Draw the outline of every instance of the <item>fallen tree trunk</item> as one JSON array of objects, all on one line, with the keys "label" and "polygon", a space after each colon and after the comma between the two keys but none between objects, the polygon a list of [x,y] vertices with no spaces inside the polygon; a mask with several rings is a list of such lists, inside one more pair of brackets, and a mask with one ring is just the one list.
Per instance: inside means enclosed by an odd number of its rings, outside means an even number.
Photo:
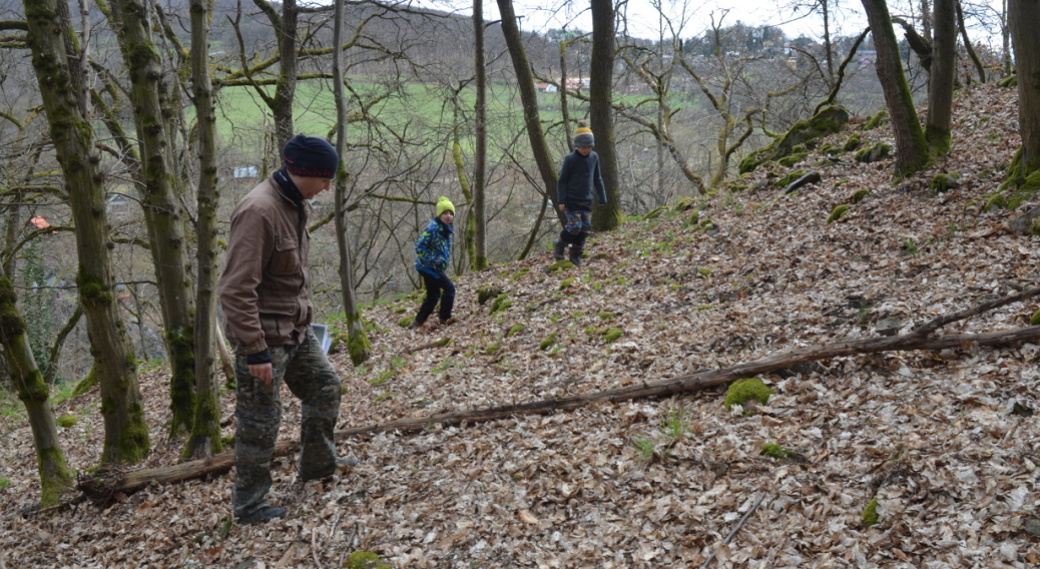
[{"label": "fallen tree trunk", "polygon": [[[484,422],[516,416],[544,414],[583,407],[592,404],[662,397],[714,387],[740,379],[791,367],[801,363],[851,355],[896,351],[967,349],[975,347],[1002,347],[1040,340],[1040,325],[982,334],[928,335],[936,320],[907,335],[835,343],[800,349],[717,370],[707,370],[662,381],[618,388],[564,398],[450,413],[443,413],[415,419],[402,419],[379,424],[337,431],[336,440],[341,441],[358,436],[390,431],[407,432],[423,431],[433,425],[447,425]],[[164,484],[224,473],[232,468],[234,461],[233,452],[226,452],[207,458],[166,467],[125,472],[109,471],[96,473],[78,484],[78,488],[91,500],[105,502],[118,493],[130,493],[151,483]],[[276,445],[275,456],[282,456],[298,450],[298,441],[282,441]],[[956,315],[964,316],[978,313],[977,308]],[[952,317],[944,317],[942,321],[949,324]]]}]

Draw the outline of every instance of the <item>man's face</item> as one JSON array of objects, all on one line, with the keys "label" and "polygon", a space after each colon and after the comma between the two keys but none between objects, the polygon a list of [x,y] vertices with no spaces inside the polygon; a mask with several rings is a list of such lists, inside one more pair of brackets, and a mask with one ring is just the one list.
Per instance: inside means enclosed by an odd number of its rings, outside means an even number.
[{"label": "man's face", "polygon": [[580,146],[576,147],[576,149],[580,154],[584,156],[588,156],[592,150],[592,146]]},{"label": "man's face", "polygon": [[312,199],[321,192],[327,189],[331,186],[332,180],[327,178],[307,177],[295,177],[294,182],[301,194],[306,199]]}]

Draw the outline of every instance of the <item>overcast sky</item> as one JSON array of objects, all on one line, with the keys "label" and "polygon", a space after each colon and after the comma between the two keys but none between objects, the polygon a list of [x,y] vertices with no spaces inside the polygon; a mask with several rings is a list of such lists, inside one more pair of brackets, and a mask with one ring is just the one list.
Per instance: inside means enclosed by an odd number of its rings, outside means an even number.
[{"label": "overcast sky", "polygon": [[[802,35],[817,38],[822,36],[822,24],[819,15],[805,15],[807,10],[794,8],[798,4],[810,4],[811,0],[628,0],[625,4],[627,12],[628,32],[631,36],[650,39],[659,37],[660,19],[655,5],[663,5],[663,12],[684,38],[699,35],[711,26],[712,19],[727,26],[740,22],[753,26],[764,25],[779,26],[791,39]],[[514,10],[522,19],[522,30],[540,32],[559,28],[591,30],[591,21],[588,10],[589,0],[514,0]],[[856,35],[868,26],[860,0],[829,0],[837,7],[836,28],[832,26],[832,35]],[[454,11],[467,15],[471,14],[472,0],[415,0],[419,3],[442,10]],[[999,10],[1001,0],[965,0],[966,13],[982,8],[995,17]],[[908,15],[912,5],[905,0],[888,0],[892,15]],[[498,19],[497,1],[484,0],[485,20]],[[982,32],[973,32],[972,36],[979,37]]]}]

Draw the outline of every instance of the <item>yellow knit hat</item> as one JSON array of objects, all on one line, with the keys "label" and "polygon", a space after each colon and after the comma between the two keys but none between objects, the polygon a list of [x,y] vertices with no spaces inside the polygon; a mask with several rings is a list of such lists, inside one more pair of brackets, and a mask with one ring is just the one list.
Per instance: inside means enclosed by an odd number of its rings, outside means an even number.
[{"label": "yellow knit hat", "polygon": [[451,211],[454,215],[455,211],[455,207],[452,203],[447,197],[442,196],[438,198],[436,206],[436,215],[438,218],[446,211]]},{"label": "yellow knit hat", "polygon": [[592,130],[586,126],[584,122],[579,122],[578,128],[575,130],[573,143],[575,147],[591,147],[595,146],[594,141],[594,136]]}]

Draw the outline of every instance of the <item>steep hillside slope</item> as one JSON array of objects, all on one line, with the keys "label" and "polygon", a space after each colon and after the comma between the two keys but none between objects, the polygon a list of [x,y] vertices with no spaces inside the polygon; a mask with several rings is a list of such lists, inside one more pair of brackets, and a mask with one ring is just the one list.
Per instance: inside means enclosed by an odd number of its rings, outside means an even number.
[{"label": "steep hillside slope", "polygon": [[[460,568],[525,567],[1028,567],[1040,562],[1040,542],[1022,530],[1037,506],[1039,346],[1028,344],[993,350],[970,345],[940,352],[901,352],[834,358],[761,377],[775,394],[751,413],[725,408],[721,389],[459,426],[432,424],[422,433],[385,433],[352,439],[342,449],[363,461],[350,474],[301,486],[290,457],[278,460],[272,502],[288,507],[292,517],[254,528],[228,524],[231,476],[144,489],[101,509],[86,505],[49,513],[26,513],[36,493],[29,428],[8,418],[0,424],[0,475],[11,483],[0,491],[0,542],[9,567],[340,567],[351,550],[371,550],[396,567]],[[1014,92],[984,86],[959,95],[951,158],[928,172],[893,186],[890,161],[861,165],[846,153],[833,159],[813,154],[798,168],[821,170],[823,181],[787,195],[762,170],[739,182],[745,189],[704,200],[698,211],[672,212],[591,239],[588,266],[549,273],[550,253],[459,279],[458,324],[417,333],[397,324],[417,308],[416,299],[372,308],[374,358],[356,371],[342,354],[335,355],[346,389],[340,429],[441,413],[565,397],[721,368],[808,346],[875,337],[883,330],[906,333],[934,318],[1036,285],[1040,239],[1007,230],[1014,212],[981,209],[1018,144]],[[1035,298],[950,324],[939,333],[980,333],[1026,326],[1040,304]],[[102,423],[94,412],[63,433],[73,466],[84,469],[97,458]],[[155,371],[145,379],[155,434],[167,416],[164,375]],[[484,286],[505,292],[511,305],[493,315],[475,292]],[[939,193],[928,188],[933,174],[959,172],[961,187]],[[145,467],[175,464],[178,445],[159,445]],[[296,437],[299,406],[286,396],[283,437]],[[96,394],[60,406],[59,413],[94,411]],[[861,515],[875,498],[878,523],[865,528]],[[767,442],[792,452],[781,460],[761,454]],[[866,141],[887,140],[886,128],[855,133]],[[826,219],[839,204],[849,204],[849,214],[830,224]],[[234,430],[231,394],[225,397],[228,436]],[[849,198],[862,188],[871,192],[856,204]],[[830,140],[840,147],[851,130]],[[622,334],[608,343],[609,328]]]}]

